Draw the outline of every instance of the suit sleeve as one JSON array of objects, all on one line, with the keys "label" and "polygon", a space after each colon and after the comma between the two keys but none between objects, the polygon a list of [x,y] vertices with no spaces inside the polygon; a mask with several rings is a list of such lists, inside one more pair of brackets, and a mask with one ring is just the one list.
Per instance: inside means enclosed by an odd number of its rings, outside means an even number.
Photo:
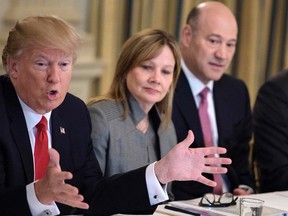
[{"label": "suit sleeve", "polygon": [[267,82],[260,90],[258,94],[254,109],[254,124],[255,142],[254,155],[261,171],[261,180],[260,191],[265,192],[279,190],[288,190],[288,111],[288,98],[286,93],[274,82]]}]

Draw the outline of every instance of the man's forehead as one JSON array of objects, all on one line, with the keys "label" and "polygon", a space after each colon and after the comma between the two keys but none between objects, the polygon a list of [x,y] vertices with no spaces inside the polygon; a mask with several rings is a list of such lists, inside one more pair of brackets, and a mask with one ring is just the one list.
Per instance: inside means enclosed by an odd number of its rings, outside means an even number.
[{"label": "man's forehead", "polygon": [[237,24],[235,20],[228,20],[221,16],[202,16],[198,23],[198,28],[199,30],[204,32],[207,34],[212,34],[219,35],[223,37],[233,39],[237,39],[238,29]]},{"label": "man's forehead", "polygon": [[72,54],[68,54],[62,50],[61,49],[57,49],[44,47],[31,47],[27,49],[26,52],[31,53],[29,54],[33,57],[47,57],[45,58],[54,57],[67,57],[72,56]]}]

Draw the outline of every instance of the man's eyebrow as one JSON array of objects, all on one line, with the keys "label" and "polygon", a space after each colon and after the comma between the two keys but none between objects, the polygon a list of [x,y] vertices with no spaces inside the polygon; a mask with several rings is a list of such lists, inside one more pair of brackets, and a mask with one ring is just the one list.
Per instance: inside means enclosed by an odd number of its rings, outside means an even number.
[{"label": "man's eyebrow", "polygon": [[[207,36],[210,37],[216,37],[220,39],[224,39],[221,35],[213,33]],[[228,41],[233,42],[231,41],[236,42],[237,42],[237,38],[233,38],[225,40]]]},{"label": "man's eyebrow", "polygon": [[208,37],[212,37],[210,36],[215,37],[222,38],[222,36],[218,34],[212,33],[208,35]]}]

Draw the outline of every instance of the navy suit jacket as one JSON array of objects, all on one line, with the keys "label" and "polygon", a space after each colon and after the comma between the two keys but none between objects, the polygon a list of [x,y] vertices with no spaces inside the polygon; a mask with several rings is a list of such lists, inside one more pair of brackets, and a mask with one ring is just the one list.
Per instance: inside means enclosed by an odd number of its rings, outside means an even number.
[{"label": "navy suit jacket", "polygon": [[[220,80],[214,82],[213,92],[216,120],[218,131],[218,146],[227,148],[227,154],[225,156],[232,159],[232,165],[227,166],[228,170],[227,176],[231,192],[240,184],[244,184],[254,188],[254,181],[252,177],[249,162],[249,144],[252,134],[252,126],[250,101],[247,89],[245,83],[224,73]],[[191,129],[195,136],[195,141],[191,146],[192,148],[205,146],[197,107],[187,79],[183,71],[181,71],[175,92],[173,104],[173,113],[172,115],[177,135],[178,142],[182,141],[187,135],[188,130]],[[173,192],[176,200],[189,199],[203,196],[205,193],[212,192],[214,188],[203,185],[197,182],[186,181],[184,182],[173,182]],[[208,178],[212,179],[212,175],[206,175]]]},{"label": "navy suit jacket", "polygon": [[[84,195],[85,201],[89,203],[91,209],[82,211],[58,203],[61,214],[70,214],[81,213],[87,215],[110,215],[116,213],[151,213],[155,210],[156,206],[150,206],[145,178],[145,173],[146,167],[141,168],[131,172],[107,178],[103,177],[97,160],[94,154],[90,135],[91,131],[91,122],[89,114],[85,104],[79,99],[68,93],[61,105],[52,111],[51,117],[52,127],[52,147],[56,149],[60,155],[60,165],[62,170],[72,172],[74,179],[66,181],[80,189],[80,193]],[[22,109],[10,79],[5,75],[0,77],[0,204],[0,209],[1,215],[31,215],[26,197],[26,185],[32,182],[34,177],[33,159],[30,141]],[[65,128],[65,133],[61,133],[60,127]]]},{"label": "navy suit jacket", "polygon": [[288,190],[288,111],[288,69],[282,71],[274,77],[265,82],[261,87],[258,93],[254,108],[254,129],[255,127],[254,136],[254,159],[256,160],[260,173],[259,172],[260,184],[260,193],[268,192]]}]

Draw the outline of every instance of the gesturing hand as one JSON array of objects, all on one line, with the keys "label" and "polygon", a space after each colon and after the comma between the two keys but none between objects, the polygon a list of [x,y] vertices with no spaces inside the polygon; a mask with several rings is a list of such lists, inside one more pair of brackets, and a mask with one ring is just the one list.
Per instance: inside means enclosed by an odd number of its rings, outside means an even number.
[{"label": "gesturing hand", "polygon": [[212,157],[207,157],[216,154],[222,154],[226,153],[226,149],[221,147],[190,148],[189,147],[194,140],[194,134],[190,129],[186,138],[181,142],[174,147],[169,153],[154,165],[155,173],[159,181],[163,184],[176,180],[182,181],[191,180],[197,181],[204,184],[212,187],[216,186],[216,182],[213,181],[203,176],[202,173],[226,173],[228,169],[220,166],[223,164],[231,164],[232,160],[228,158]]},{"label": "gesturing hand", "polygon": [[75,187],[65,183],[65,180],[70,179],[73,177],[71,173],[62,171],[59,162],[59,155],[56,149],[49,149],[50,160],[45,177],[36,182],[34,186],[36,195],[39,201],[44,204],[50,204],[54,201],[57,202],[74,207],[85,209],[89,209],[89,205],[87,203],[83,202],[84,198],[81,194],[80,196],[78,189]]}]

